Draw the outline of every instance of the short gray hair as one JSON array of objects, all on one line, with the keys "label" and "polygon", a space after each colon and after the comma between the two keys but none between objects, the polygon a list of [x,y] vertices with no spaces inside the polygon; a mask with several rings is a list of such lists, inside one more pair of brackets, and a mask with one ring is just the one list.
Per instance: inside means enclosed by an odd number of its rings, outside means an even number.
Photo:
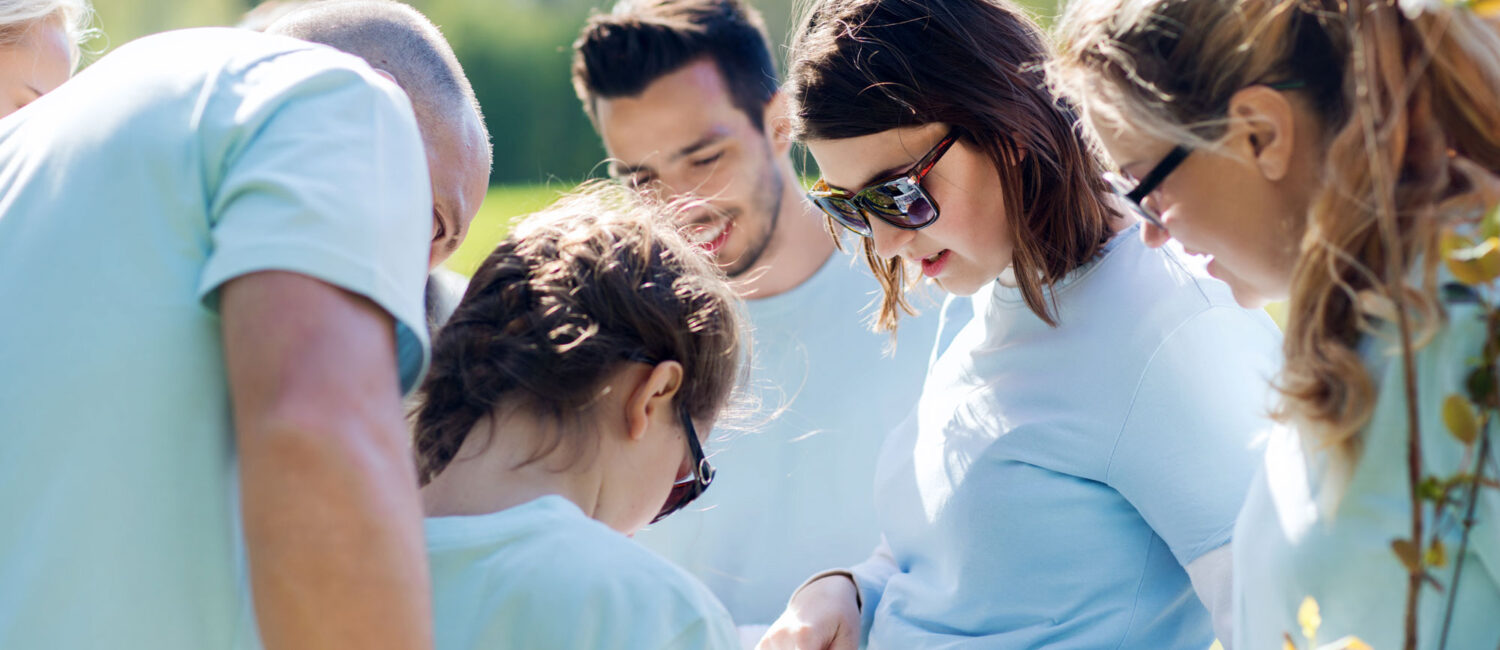
[{"label": "short gray hair", "polygon": [[466,108],[473,111],[489,148],[489,138],[474,91],[451,47],[436,25],[413,7],[391,0],[322,0],[297,6],[266,28],[266,32],[326,45],[365,59],[371,66],[389,73],[409,96],[423,130],[427,124],[445,122],[444,116]]}]

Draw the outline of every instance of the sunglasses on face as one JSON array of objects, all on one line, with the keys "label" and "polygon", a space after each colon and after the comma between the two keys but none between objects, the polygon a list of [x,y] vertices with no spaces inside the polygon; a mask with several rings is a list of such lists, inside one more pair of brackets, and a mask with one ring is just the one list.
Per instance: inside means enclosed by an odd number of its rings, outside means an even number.
[{"label": "sunglasses on face", "polygon": [[1180,145],[1175,147],[1137,183],[1112,172],[1105,172],[1104,180],[1110,185],[1114,192],[1125,199],[1128,205],[1135,214],[1157,228],[1166,230],[1160,215],[1155,209],[1143,204],[1144,199],[1157,189],[1170,173],[1175,170],[1192,151],[1189,147]]},{"label": "sunglasses on face", "polygon": [[654,524],[683,508],[703,494],[712,482],[716,471],[707,461],[694,426],[686,407],[682,407],[681,416],[688,442],[689,455],[692,461],[693,468],[686,477],[679,478],[673,485],[662,508],[650,523]]},{"label": "sunglasses on face", "polygon": [[854,193],[833,187],[820,178],[806,195],[834,222],[863,237],[873,237],[873,232],[869,218],[873,217],[894,227],[909,230],[921,229],[934,223],[940,214],[937,202],[920,186],[923,179],[959,137],[957,130],[952,130],[908,170],[889,178],[870,184]]}]

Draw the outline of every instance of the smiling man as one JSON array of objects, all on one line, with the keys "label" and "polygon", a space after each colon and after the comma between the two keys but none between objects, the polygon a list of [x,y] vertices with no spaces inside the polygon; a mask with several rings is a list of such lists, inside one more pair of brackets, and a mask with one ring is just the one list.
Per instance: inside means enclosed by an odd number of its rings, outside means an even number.
[{"label": "smiling man", "polygon": [[719,475],[699,506],[640,534],[637,539],[687,568],[711,587],[742,626],[772,623],[795,587],[812,572],[865,557],[878,541],[871,489],[875,458],[886,432],[906,416],[919,392],[935,328],[934,318],[907,319],[893,358],[884,354],[889,340],[867,330],[861,313],[878,287],[866,269],[835,249],[819,213],[807,200],[793,167],[774,65],[760,16],[743,2],[724,0],[627,0],[590,19],[575,44],[573,83],[609,154],[612,173],[622,181],[666,199],[698,199],[681,220],[698,243],[713,254],[747,303],[756,338],[752,372],[755,390],[767,411],[785,406],[773,421],[750,434],[713,437]]}]

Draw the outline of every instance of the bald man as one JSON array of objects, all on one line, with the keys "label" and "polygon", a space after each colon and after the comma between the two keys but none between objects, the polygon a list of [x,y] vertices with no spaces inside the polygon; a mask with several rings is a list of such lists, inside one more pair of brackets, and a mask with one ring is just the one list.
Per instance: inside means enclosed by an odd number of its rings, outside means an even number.
[{"label": "bald man", "polygon": [[[148,37],[120,48],[0,126],[0,304],[29,318],[0,318],[0,433],[0,592],[0,648],[228,648],[257,628],[266,648],[425,648],[431,645],[430,605],[418,500],[400,398],[424,370],[427,334],[422,311],[422,279],[462,236],[482,194],[489,152],[467,84],[437,30],[408,8],[390,3],[347,3],[348,17],[381,40],[357,57],[291,38],[234,30],[187,30]],[[245,588],[253,586],[253,617]]]},{"label": "bald man", "polygon": [[[453,311],[466,288],[467,278],[439,267],[462,243],[485,195],[491,170],[492,150],[487,130],[471,85],[452,50],[435,25],[410,6],[386,0],[301,0],[280,3],[263,16],[247,14],[245,24],[272,33],[327,45],[363,58],[380,74],[398,83],[411,98],[425,145],[433,194],[433,229],[424,307],[428,326],[434,329],[442,324]],[[409,357],[416,351],[403,347],[401,353]]]}]

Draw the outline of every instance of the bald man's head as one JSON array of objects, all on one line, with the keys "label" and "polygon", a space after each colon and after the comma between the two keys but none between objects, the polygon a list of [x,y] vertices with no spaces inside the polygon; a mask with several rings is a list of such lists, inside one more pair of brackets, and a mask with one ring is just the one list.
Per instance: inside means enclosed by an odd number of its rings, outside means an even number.
[{"label": "bald man's head", "polygon": [[323,0],[294,8],[268,27],[265,31],[323,44],[363,58],[371,67],[389,77],[405,91],[411,101],[426,148],[434,198],[434,218],[431,267],[446,259],[462,241],[487,189],[492,152],[482,116],[470,84],[451,47],[435,25],[414,8],[391,0]]}]

